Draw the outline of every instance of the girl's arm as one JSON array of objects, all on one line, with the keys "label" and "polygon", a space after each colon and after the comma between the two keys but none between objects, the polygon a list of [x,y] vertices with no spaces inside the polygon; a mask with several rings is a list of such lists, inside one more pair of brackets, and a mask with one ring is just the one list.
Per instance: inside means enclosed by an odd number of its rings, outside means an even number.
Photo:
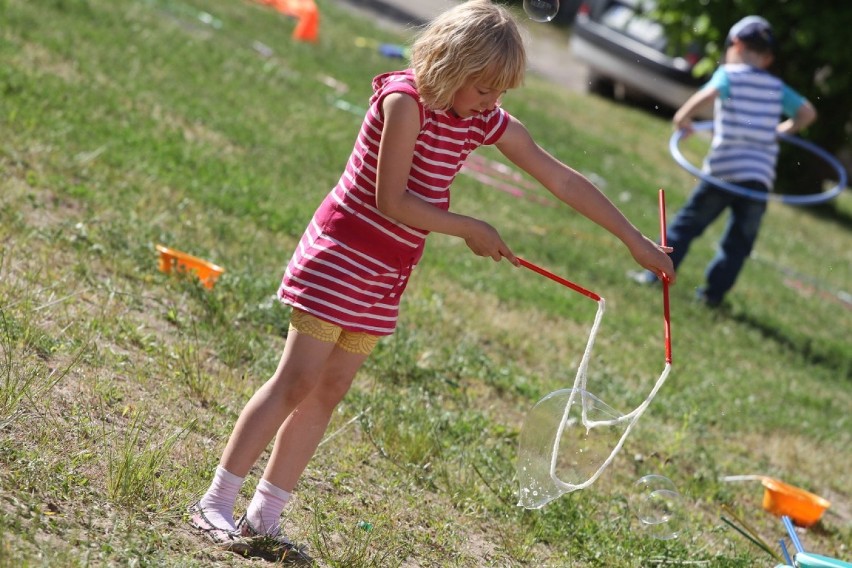
[{"label": "girl's arm", "polygon": [[578,172],[556,159],[535,143],[525,127],[513,117],[507,129],[496,146],[508,159],[531,175],[555,196],[581,214],[610,232],[625,244],[637,263],[672,283],[676,280],[671,258],[667,254],[672,248],[659,246],[645,236],[619,211],[615,205],[586,178]]},{"label": "girl's arm", "polygon": [[384,125],[379,148],[376,189],[377,208],[385,215],[407,225],[418,228],[463,238],[470,249],[479,256],[488,256],[497,261],[504,257],[514,264],[518,264],[516,258],[495,229],[484,221],[440,209],[424,201],[406,190],[410,170],[412,165],[416,139],[420,129],[420,112],[416,101],[410,96],[396,93],[388,95],[383,102]]}]

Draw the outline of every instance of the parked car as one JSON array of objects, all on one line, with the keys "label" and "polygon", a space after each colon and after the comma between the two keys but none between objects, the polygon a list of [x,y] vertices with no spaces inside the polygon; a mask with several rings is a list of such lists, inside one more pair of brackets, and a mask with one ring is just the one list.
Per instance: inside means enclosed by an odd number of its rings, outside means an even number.
[{"label": "parked car", "polygon": [[702,49],[692,45],[683,54],[671,55],[663,26],[650,16],[655,4],[650,0],[585,0],[579,8],[572,27],[570,46],[576,59],[588,66],[590,91],[616,97],[620,99],[637,95],[657,101],[670,108],[678,108],[708,77],[694,77],[691,69],[703,56]]}]

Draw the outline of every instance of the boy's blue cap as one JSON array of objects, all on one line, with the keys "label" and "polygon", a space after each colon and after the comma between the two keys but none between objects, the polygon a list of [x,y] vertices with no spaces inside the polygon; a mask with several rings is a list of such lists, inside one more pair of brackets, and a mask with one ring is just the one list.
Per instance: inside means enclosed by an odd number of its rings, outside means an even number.
[{"label": "boy's blue cap", "polygon": [[730,45],[735,38],[740,40],[749,46],[767,49],[774,51],[776,47],[776,41],[771,26],[767,20],[759,16],[753,15],[744,18],[737,22],[730,30],[726,40],[726,45]]}]

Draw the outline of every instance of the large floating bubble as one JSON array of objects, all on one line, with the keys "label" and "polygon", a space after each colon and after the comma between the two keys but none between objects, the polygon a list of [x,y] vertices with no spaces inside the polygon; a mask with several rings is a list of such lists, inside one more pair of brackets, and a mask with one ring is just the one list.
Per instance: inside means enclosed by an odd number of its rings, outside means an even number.
[{"label": "large floating bubble", "polygon": [[[530,509],[538,509],[565,493],[574,491],[600,473],[603,465],[618,445],[628,424],[619,413],[587,391],[572,388],[554,391],[539,401],[526,417],[519,442],[517,473],[520,486],[518,505]],[[585,406],[586,412],[585,421],[582,413]]]}]

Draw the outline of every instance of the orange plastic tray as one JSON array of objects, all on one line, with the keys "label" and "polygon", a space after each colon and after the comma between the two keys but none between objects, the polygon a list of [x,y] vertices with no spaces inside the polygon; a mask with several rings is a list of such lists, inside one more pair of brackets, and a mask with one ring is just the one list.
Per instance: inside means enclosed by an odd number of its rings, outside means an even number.
[{"label": "orange plastic tray", "polygon": [[830,506],[830,502],[823,498],[798,487],[787,484],[776,479],[766,477],[761,480],[764,487],[763,506],[765,510],[777,516],[789,516],[794,523],[803,527],[808,527],[819,521],[826,509]]},{"label": "orange plastic tray", "polygon": [[156,248],[159,253],[159,270],[165,273],[170,273],[174,271],[194,274],[207,289],[212,289],[216,281],[224,272],[224,268],[195,256],[157,244]]}]

